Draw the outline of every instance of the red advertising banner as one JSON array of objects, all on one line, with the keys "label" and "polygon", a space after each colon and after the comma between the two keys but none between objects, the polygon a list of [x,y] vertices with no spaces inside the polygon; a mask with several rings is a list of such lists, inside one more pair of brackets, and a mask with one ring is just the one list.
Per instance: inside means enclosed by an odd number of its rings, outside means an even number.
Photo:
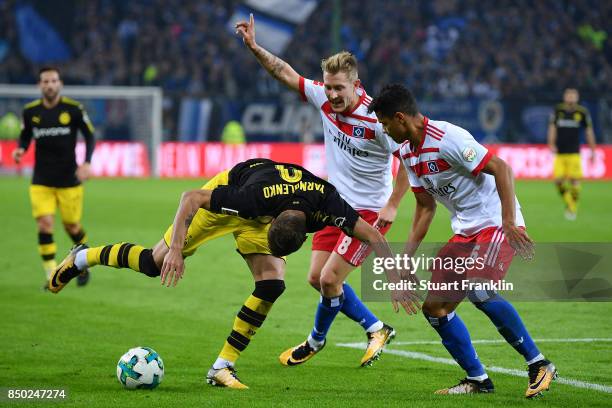
[{"label": "red advertising banner", "polygon": [[[322,177],[326,177],[325,164],[325,150],[323,145],[314,145],[271,143],[236,145],[226,145],[219,143],[171,143],[162,143],[158,152],[159,175],[163,177],[211,177],[241,161],[251,158],[260,157],[299,164]],[[512,167],[515,177],[521,179],[551,179],[553,170],[553,155],[546,145],[489,145],[489,150],[504,160]],[[581,150],[584,177],[591,179],[612,179],[612,145],[597,146],[594,162],[590,160],[590,150],[584,146]]]},{"label": "red advertising banner", "polygon": [[[258,157],[299,164],[322,177],[326,177],[325,164],[325,149],[323,145],[317,144],[310,145],[279,143],[258,143],[239,145],[230,145],[219,143],[188,143],[169,142],[161,144],[157,152],[158,173],[161,177],[172,178],[188,177],[201,178],[208,178],[246,159]],[[152,174],[146,145],[139,142],[112,142],[98,141],[92,161],[93,175],[101,177],[146,177]],[[545,145],[489,145],[490,151],[506,161],[512,168],[517,179],[552,179],[553,155]],[[591,161],[589,149],[584,146],[581,150],[584,177],[588,179],[612,179],[612,145],[601,145],[596,148],[595,159]],[[15,172],[18,168],[10,156],[16,145],[16,141],[0,141],[0,172]],[[32,147],[25,156],[19,169],[32,169],[34,157]],[[84,145],[80,142],[77,146],[77,159],[82,160],[84,153]]]},{"label": "red advertising banner", "polygon": [[[151,175],[150,170],[151,168],[148,157],[148,151],[146,145],[140,142],[113,142],[97,141],[91,164],[92,174],[97,177],[146,177]],[[16,165],[12,158],[12,152],[17,145],[16,141],[0,141],[0,171],[4,172],[19,171],[31,171],[34,164],[34,144],[30,147],[24,156],[20,165]],[[78,143],[76,149],[77,161],[81,163],[85,155],[85,147],[84,143]]]}]

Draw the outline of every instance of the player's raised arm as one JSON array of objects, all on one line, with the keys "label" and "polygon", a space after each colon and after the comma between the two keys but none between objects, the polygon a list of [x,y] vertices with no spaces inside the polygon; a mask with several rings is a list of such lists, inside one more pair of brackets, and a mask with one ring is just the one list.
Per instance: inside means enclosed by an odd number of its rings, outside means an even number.
[{"label": "player's raised arm", "polygon": [[167,278],[167,287],[171,285],[176,286],[178,280],[182,277],[184,270],[184,261],[182,251],[186,234],[189,227],[198,209],[202,208],[209,209],[212,190],[191,190],[183,193],[174,220],[171,240],[168,252],[164,258],[161,273],[161,281],[162,285],[166,284]]},{"label": "player's raised arm", "polygon": [[259,62],[270,74],[274,78],[293,90],[299,93],[299,81],[300,75],[287,63],[278,57],[274,55],[257,44],[255,38],[255,24],[253,14],[250,14],[249,22],[241,21],[236,24],[236,33],[242,36],[243,41]]},{"label": "player's raised arm", "polygon": [[495,181],[502,208],[502,227],[507,240],[516,251],[525,259],[529,259],[533,258],[534,246],[533,242],[524,229],[517,227],[515,222],[516,218],[515,194],[513,172],[509,165],[496,156],[492,156],[482,171],[495,177]]}]

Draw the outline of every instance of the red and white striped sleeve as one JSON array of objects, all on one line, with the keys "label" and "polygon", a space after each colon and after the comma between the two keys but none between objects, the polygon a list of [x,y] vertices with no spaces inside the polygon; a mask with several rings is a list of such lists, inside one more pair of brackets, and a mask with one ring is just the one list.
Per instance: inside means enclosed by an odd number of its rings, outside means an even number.
[{"label": "red and white striped sleeve", "polygon": [[328,100],[325,94],[325,90],[323,82],[311,80],[300,76],[299,81],[299,89],[301,97],[303,100],[312,104],[319,108]]}]

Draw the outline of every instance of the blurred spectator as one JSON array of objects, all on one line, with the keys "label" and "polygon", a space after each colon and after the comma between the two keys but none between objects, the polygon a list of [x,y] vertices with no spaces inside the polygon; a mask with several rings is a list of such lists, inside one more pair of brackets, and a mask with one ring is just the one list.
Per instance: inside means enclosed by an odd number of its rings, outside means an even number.
[{"label": "blurred spectator", "polygon": [[[500,0],[493,2],[474,0],[399,0],[391,2],[368,2],[342,1],[341,45],[360,58],[360,77],[371,94],[375,93],[387,82],[404,82],[422,99],[474,96],[492,98],[535,95],[546,93],[555,95],[565,86],[577,87],[586,98],[591,93],[612,91],[612,49],[609,22],[612,18],[612,1]],[[286,91],[266,75],[226,24],[241,0],[90,0],[86,2],[65,0],[57,3],[72,34],[66,39],[75,58],[61,67],[66,84],[105,85],[161,85],[166,95],[239,99],[274,97]],[[331,49],[332,2],[320,1],[315,11],[303,25],[297,27],[287,52],[287,61],[306,77],[321,78],[320,58],[335,51]],[[15,20],[16,0],[2,0],[0,4],[0,82],[31,83],[37,68],[20,55]]]}]

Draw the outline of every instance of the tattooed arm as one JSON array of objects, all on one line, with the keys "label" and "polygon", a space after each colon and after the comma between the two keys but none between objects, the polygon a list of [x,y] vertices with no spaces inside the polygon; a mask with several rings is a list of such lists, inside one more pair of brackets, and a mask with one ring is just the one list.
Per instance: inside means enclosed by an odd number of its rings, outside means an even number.
[{"label": "tattooed arm", "polygon": [[249,22],[241,21],[236,24],[236,33],[241,35],[244,43],[254,55],[262,66],[266,69],[271,76],[293,90],[299,93],[299,81],[300,75],[287,63],[278,57],[274,55],[257,44],[255,40],[255,25],[253,16],[251,13]]},{"label": "tattooed arm", "polygon": [[182,277],[184,270],[184,264],[182,251],[188,229],[199,208],[209,209],[212,190],[193,190],[182,193],[179,206],[175,216],[169,250],[164,259],[161,271],[161,281],[163,286],[166,282],[166,276],[170,277],[167,282],[167,286],[171,285],[176,286],[178,280]]}]

